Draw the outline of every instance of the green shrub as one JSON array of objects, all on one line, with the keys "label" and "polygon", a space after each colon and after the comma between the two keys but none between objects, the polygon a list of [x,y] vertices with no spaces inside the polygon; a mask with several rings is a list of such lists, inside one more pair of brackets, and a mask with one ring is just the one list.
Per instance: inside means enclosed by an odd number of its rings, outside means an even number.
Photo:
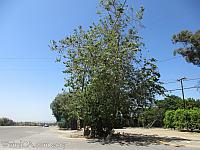
[{"label": "green shrub", "polygon": [[194,109],[190,111],[191,123],[191,130],[198,129],[200,129],[200,109],[195,109],[197,108]]},{"label": "green shrub", "polygon": [[191,116],[190,110],[181,109],[177,109],[175,112],[175,123],[174,123],[176,128],[180,130],[187,129],[187,131],[190,127],[191,121],[190,115]]},{"label": "green shrub", "polygon": [[179,130],[195,130],[200,129],[200,109],[196,108],[188,110],[186,109],[178,109],[175,111],[171,111],[171,110],[166,112],[165,114],[164,123],[166,128],[177,128]]},{"label": "green shrub", "polygon": [[173,110],[169,110],[165,112],[165,116],[164,121],[163,119],[166,128],[174,128],[175,126],[174,122],[175,120],[174,116],[175,118],[175,111]]}]

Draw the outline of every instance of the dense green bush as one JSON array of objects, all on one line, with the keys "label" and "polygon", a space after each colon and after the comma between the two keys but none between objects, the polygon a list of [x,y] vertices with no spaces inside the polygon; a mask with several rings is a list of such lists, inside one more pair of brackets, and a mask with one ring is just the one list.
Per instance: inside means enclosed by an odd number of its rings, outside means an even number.
[{"label": "dense green bush", "polygon": [[192,114],[190,114],[191,116],[190,115],[191,119],[191,128],[194,129],[200,129],[200,109],[193,109],[193,111],[192,109],[190,113]]},{"label": "dense green bush", "polygon": [[191,115],[190,110],[178,109],[177,109],[175,113],[175,127],[180,130],[181,130],[186,128],[188,130],[190,127],[190,119],[191,121],[190,117],[190,113]]},{"label": "dense green bush", "polygon": [[173,110],[169,110],[165,112],[165,116],[164,121],[163,119],[166,128],[174,128],[175,126],[174,122],[175,120],[175,111]]},{"label": "dense green bush", "polygon": [[199,108],[196,108],[188,110],[186,109],[178,109],[175,111],[170,111],[172,110],[166,111],[165,115],[164,122],[166,128],[175,128],[179,130],[195,130],[200,129],[200,110]]}]

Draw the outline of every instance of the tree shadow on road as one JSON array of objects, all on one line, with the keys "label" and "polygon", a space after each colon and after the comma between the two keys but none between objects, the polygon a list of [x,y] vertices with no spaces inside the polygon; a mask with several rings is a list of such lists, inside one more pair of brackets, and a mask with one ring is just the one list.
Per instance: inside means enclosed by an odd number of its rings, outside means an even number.
[{"label": "tree shadow on road", "polygon": [[118,134],[113,134],[112,136],[102,139],[92,139],[88,140],[88,143],[100,143],[104,145],[105,144],[115,144],[117,143],[123,146],[124,145],[130,145],[143,146],[147,146],[152,144],[155,145],[169,145],[169,142],[185,141],[191,141],[188,139],[186,139],[174,137],[160,137],[156,135],[150,135],[136,134],[122,133],[124,134],[116,133]]}]

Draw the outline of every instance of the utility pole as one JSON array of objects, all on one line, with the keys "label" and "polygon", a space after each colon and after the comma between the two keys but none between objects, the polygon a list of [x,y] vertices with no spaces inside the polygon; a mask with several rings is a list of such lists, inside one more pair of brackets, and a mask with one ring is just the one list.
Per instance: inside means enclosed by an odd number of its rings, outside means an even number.
[{"label": "utility pole", "polygon": [[179,79],[176,81],[180,81],[181,85],[182,93],[182,99],[184,103],[184,108],[186,108],[186,102],[184,96],[184,91],[183,84],[183,80],[187,79],[185,78],[187,77],[183,77]]}]

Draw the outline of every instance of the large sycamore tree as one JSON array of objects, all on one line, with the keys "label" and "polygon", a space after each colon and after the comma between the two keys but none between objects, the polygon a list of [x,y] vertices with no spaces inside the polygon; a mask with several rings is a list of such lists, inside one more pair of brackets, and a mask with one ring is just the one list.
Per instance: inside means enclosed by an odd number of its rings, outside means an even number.
[{"label": "large sycamore tree", "polygon": [[97,12],[99,16],[99,21],[89,26],[87,30],[85,30],[80,26],[76,29],[75,29],[73,34],[57,42],[52,40],[51,45],[51,49],[59,53],[59,58],[57,60],[65,64],[66,68],[63,72],[67,74],[65,86],[72,95],[77,95],[72,97],[71,102],[73,104],[77,107],[77,119],[80,119],[84,121],[84,126],[90,126],[92,130],[91,135],[96,136],[96,135],[101,136],[111,133],[112,129],[116,127],[119,122],[119,118],[129,119],[136,110],[150,107],[153,103],[156,94],[163,94],[163,89],[159,80],[160,75],[155,64],[155,58],[147,59],[142,56],[142,49],[144,44],[140,41],[141,37],[138,34],[137,28],[140,27],[144,9],[143,7],[133,15],[134,13],[133,9],[128,5],[129,1],[125,0],[100,0],[100,7]]}]

